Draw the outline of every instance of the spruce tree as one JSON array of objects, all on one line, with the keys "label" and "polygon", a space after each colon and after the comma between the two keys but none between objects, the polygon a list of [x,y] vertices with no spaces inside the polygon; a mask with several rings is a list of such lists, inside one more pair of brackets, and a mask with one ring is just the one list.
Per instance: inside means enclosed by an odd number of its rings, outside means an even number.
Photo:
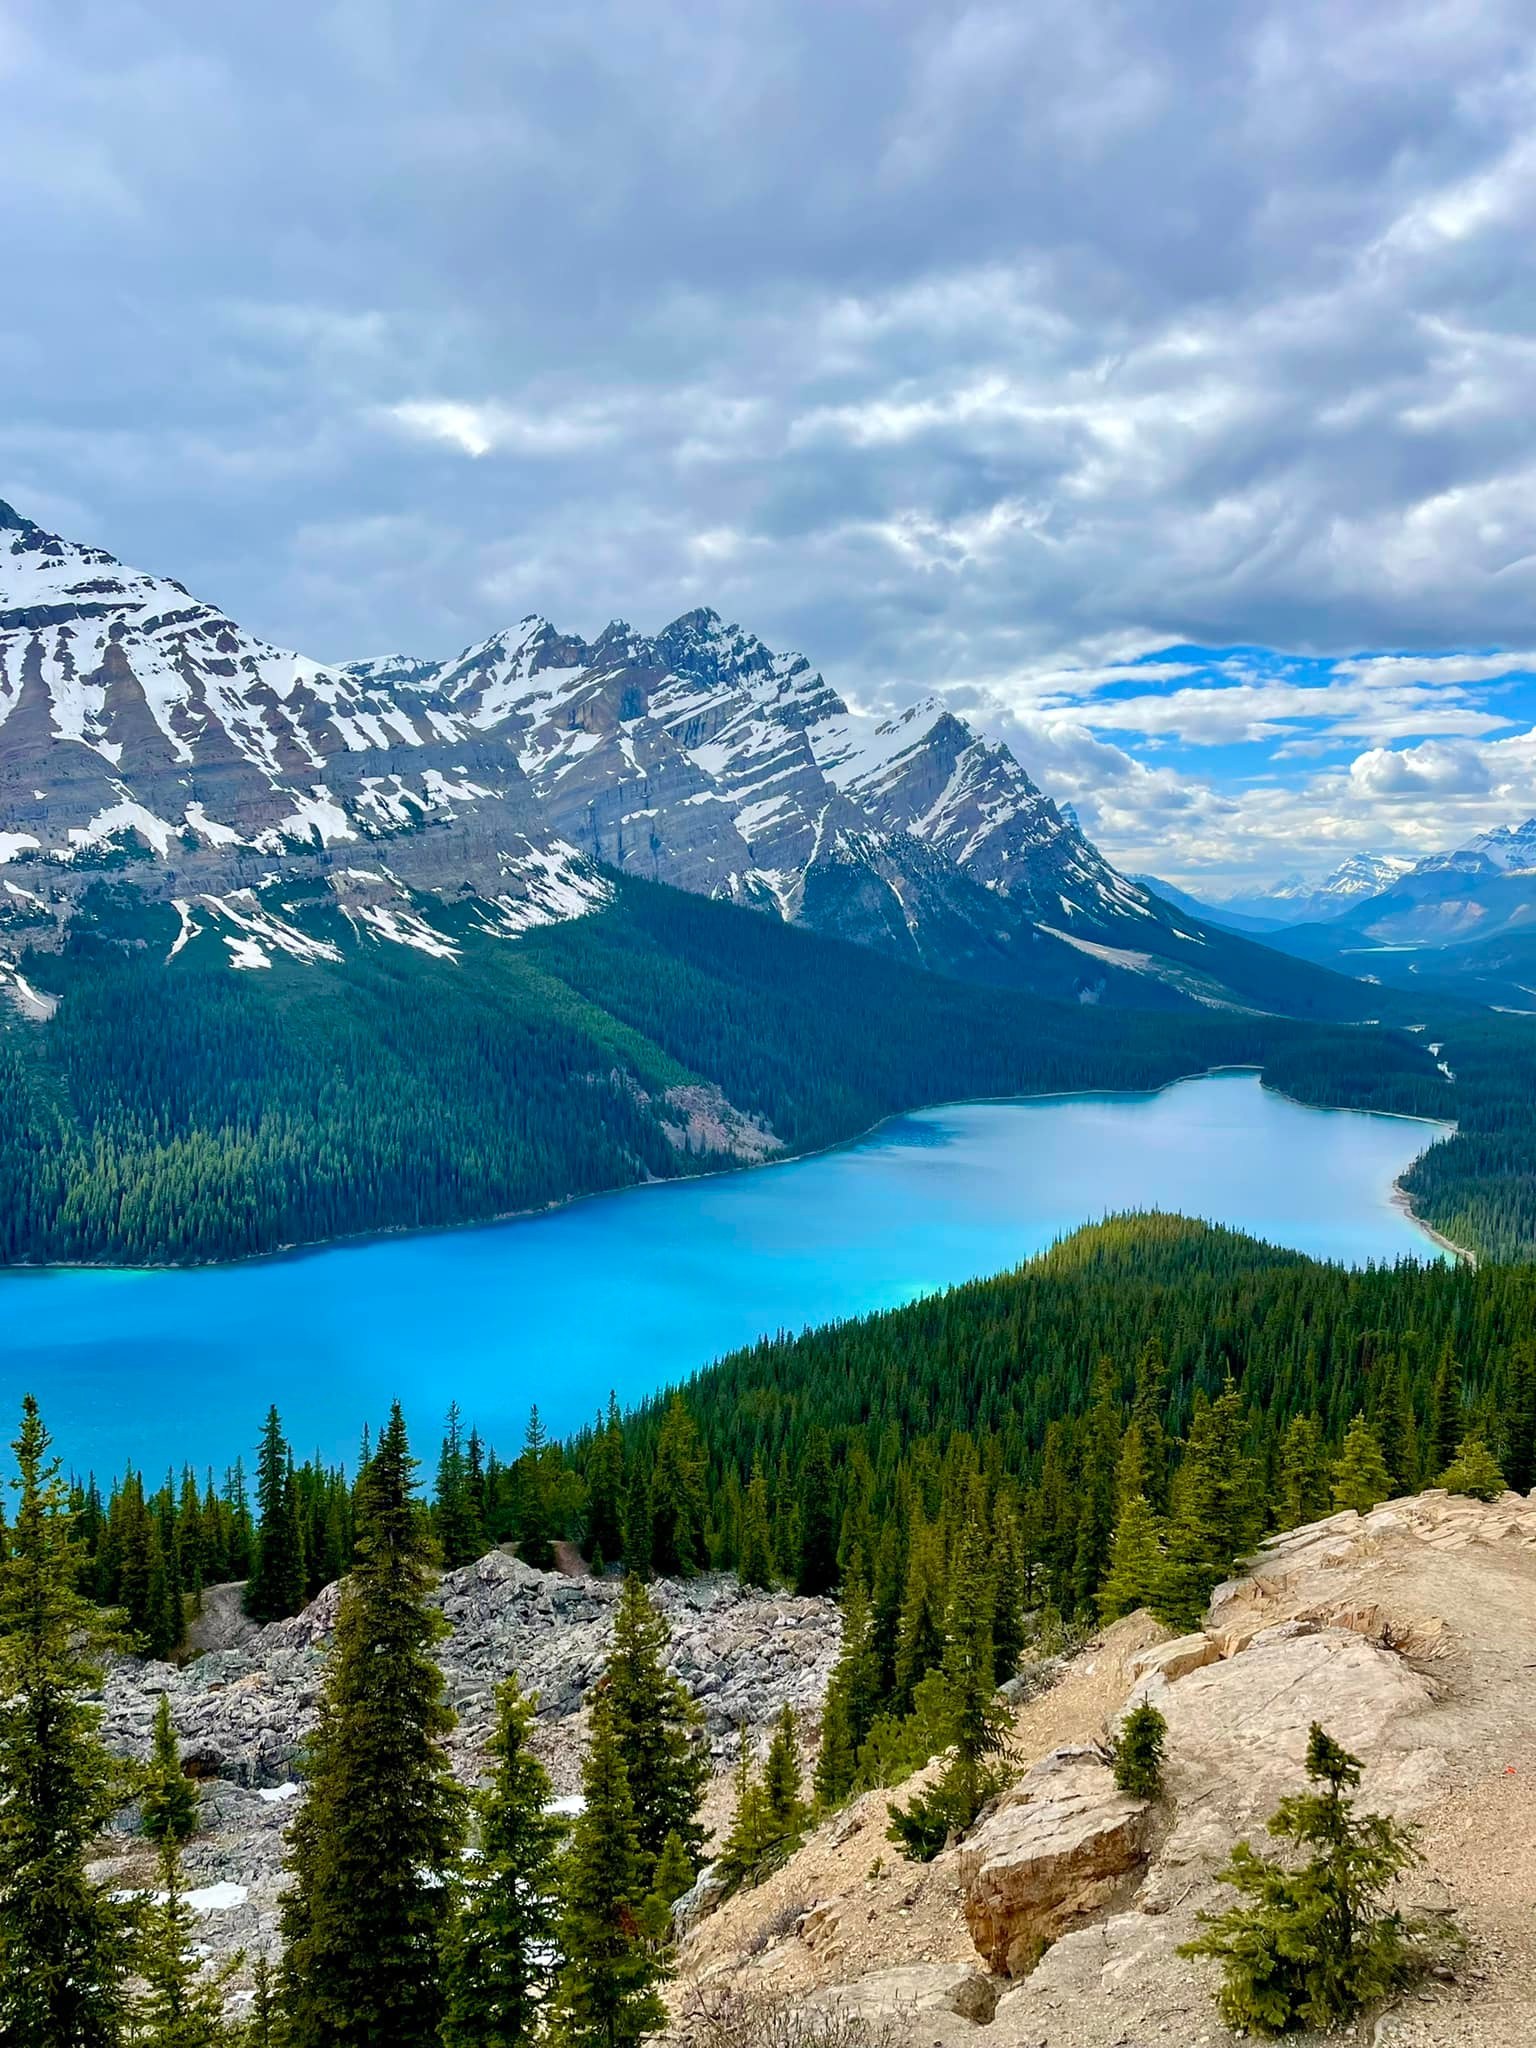
[{"label": "spruce tree", "polygon": [[1162,1791],[1161,1771],[1166,1743],[1167,1727],[1165,1717],[1144,1699],[1127,1712],[1113,1746],[1112,1769],[1118,1789],[1135,1798],[1157,1799]]},{"label": "spruce tree", "polygon": [[1168,1372],[1161,1342],[1154,1334],[1143,1347],[1136,1366],[1130,1426],[1137,1432],[1145,1463],[1142,1484],[1136,1489],[1144,1493],[1155,1514],[1164,1513],[1168,1502],[1169,1450],[1164,1417],[1167,1400]]},{"label": "spruce tree", "polygon": [[1200,1915],[1206,1931],[1179,1952],[1221,1961],[1226,1978],[1218,2002],[1223,2019],[1233,2028],[1275,2035],[1300,2025],[1330,2031],[1408,1983],[1428,1958],[1412,1926],[1383,1902],[1398,1877],[1418,1860],[1410,1833],[1382,1814],[1357,1815],[1347,1793],[1360,1783],[1361,1763],[1312,1724],[1305,1769],[1316,1791],[1286,1798],[1268,1822],[1269,1832],[1294,1849],[1314,1852],[1304,1864],[1259,1856],[1246,1841],[1238,1843],[1220,1877],[1239,1894],[1240,1902],[1221,1915]]},{"label": "spruce tree", "polygon": [[1415,1485],[1419,1462],[1416,1428],[1404,1370],[1400,1361],[1395,1361],[1386,1376],[1374,1420],[1378,1439],[1394,1493],[1410,1491]]},{"label": "spruce tree", "polygon": [[1294,1416],[1281,1443],[1278,1517],[1281,1528],[1289,1529],[1323,1518],[1331,1512],[1332,1502],[1327,1463],[1317,1419],[1308,1413]]},{"label": "spruce tree", "polygon": [[992,1553],[994,1569],[994,1605],[992,1619],[995,1682],[1000,1685],[1015,1677],[1025,1641],[1025,1610],[1027,1602],[1027,1574],[1019,1522],[1011,1500],[1000,1496],[994,1508],[992,1528]]},{"label": "spruce tree", "polygon": [[766,1484],[760,1463],[754,1460],[751,1478],[744,1496],[738,1562],[738,1576],[744,1585],[768,1588],[775,1582],[776,1570],[772,1549],[771,1531]]},{"label": "spruce tree", "polygon": [[184,1774],[167,1694],[162,1692],[158,1698],[152,1741],[152,1752],[141,1795],[142,1832],[154,1842],[186,1843],[196,1831],[200,1811],[196,1789]]},{"label": "spruce tree", "polygon": [[631,1458],[625,1493],[623,1559],[626,1573],[647,1581],[654,1575],[654,1539],[649,1478],[644,1458],[637,1454]]},{"label": "spruce tree", "polygon": [[1430,1408],[1425,1447],[1428,1475],[1437,1474],[1452,1463],[1457,1445],[1463,1434],[1463,1395],[1461,1366],[1448,1339],[1440,1353],[1430,1391]]},{"label": "spruce tree", "polygon": [[594,1698],[583,1778],[585,1808],[576,1820],[564,1874],[559,1943],[563,1958],[553,1997],[555,2032],[564,2048],[636,2048],[665,2023],[666,2012],[657,1990],[666,1972],[654,1946],[645,1937],[640,1918],[657,1860],[642,1849],[609,1688],[601,1685]]},{"label": "spruce tree", "polygon": [[942,1659],[944,1642],[944,1584],[942,1538],[938,1528],[920,1522],[913,1527],[909,1541],[907,1571],[896,1642],[893,1705],[899,1713],[909,1711],[919,1682]]},{"label": "spruce tree", "polygon": [[1137,1492],[1121,1504],[1112,1539],[1106,1575],[1096,1597],[1100,1618],[1109,1622],[1155,1602],[1162,1587],[1165,1557],[1161,1526],[1144,1494]]},{"label": "spruce tree", "polygon": [[1536,1483],[1536,1342],[1526,1340],[1515,1347],[1511,1364],[1509,1398],[1505,1430],[1506,1448],[1505,1466],[1510,1489],[1527,1494]]},{"label": "spruce tree", "polygon": [[290,1885],[282,1900],[287,2048],[416,2048],[433,2037],[443,2014],[443,1939],[451,1895],[447,1884],[464,1832],[463,1798],[451,1775],[443,1741],[454,1725],[431,1646],[447,1625],[424,1601],[431,1582],[430,1544],[400,1409],[396,1404],[360,1486],[357,1560],[342,1594],[307,1761],[308,1791],[288,1837]]},{"label": "spruce tree", "polygon": [[554,1565],[554,1540],[559,1531],[550,1463],[552,1450],[536,1404],[531,1409],[523,1448],[515,1469],[517,1501],[517,1549],[523,1561],[538,1570],[550,1570]]},{"label": "spruce tree", "polygon": [[832,1477],[832,1451],[825,1429],[815,1428],[806,1439],[805,1456],[800,1468],[800,1558],[795,1570],[796,1593],[829,1593],[837,1583],[837,1543],[838,1531],[837,1490]]},{"label": "spruce tree", "polygon": [[1230,1377],[1216,1402],[1197,1401],[1187,1446],[1173,1485],[1166,1556],[1152,1607],[1158,1618],[1175,1627],[1197,1626],[1214,1588],[1250,1546],[1257,1529],[1254,1469],[1242,1443],[1243,1419],[1240,1397]]},{"label": "spruce tree", "polygon": [[698,1815],[711,1766],[699,1711],[681,1684],[664,1669],[668,1629],[640,1580],[632,1574],[624,1581],[603,1688],[610,1722],[623,1761],[639,1846],[649,1872],[660,1856],[668,1834],[675,1831],[695,1860],[704,1838]]},{"label": "spruce tree", "polygon": [[1332,1496],[1335,1509],[1352,1509],[1363,1515],[1391,1494],[1391,1481],[1374,1431],[1363,1415],[1357,1414],[1347,1431],[1340,1455],[1333,1468]]},{"label": "spruce tree", "polygon": [[741,1732],[733,1821],[715,1864],[729,1891],[760,1883],[792,1855],[799,1845],[808,1810],[802,1802],[793,1713],[786,1703],[778,1717],[762,1773],[758,1777],[751,1771],[751,1754],[745,1726]]},{"label": "spruce tree", "polygon": [[1085,1420],[1079,1471],[1079,1511],[1074,1568],[1074,1598],[1079,1609],[1088,1607],[1107,1565],[1117,1512],[1117,1474],[1121,1453],[1120,1409],[1113,1366],[1108,1358],[1101,1358],[1094,1377],[1092,1405]]},{"label": "spruce tree", "polygon": [[434,1516],[439,1546],[445,1567],[453,1569],[478,1559],[488,1546],[480,1518],[479,1503],[471,1495],[459,1406],[451,1403],[447,1416],[434,1487]]},{"label": "spruce tree", "polygon": [[450,1946],[446,2012],[441,2031],[442,2048],[527,2048],[540,2034],[545,1999],[554,1974],[554,1946],[558,1916],[557,1865],[564,1824],[547,1812],[552,1790],[547,1774],[528,1747],[535,1701],[522,1694],[514,1676],[498,1688],[490,1783],[474,1801],[478,1825],[476,1853],[462,1869],[457,1884],[457,1911]]},{"label": "spruce tree", "polygon": [[658,1434],[650,1487],[652,1542],[651,1568],[665,1577],[688,1577],[706,1568],[707,1463],[697,1426],[680,1394],[673,1393],[667,1404]]},{"label": "spruce tree", "polygon": [[625,1455],[622,1426],[615,1394],[610,1394],[606,1421],[600,1419],[595,1429],[587,1464],[588,1499],[586,1525],[588,1546],[597,1546],[606,1562],[617,1562],[624,1553],[624,1518]]},{"label": "spruce tree", "polygon": [[283,1434],[276,1406],[269,1408],[259,1450],[257,1495],[259,1520],[250,1575],[243,1600],[248,1617],[263,1624],[298,1613],[304,1603],[306,1580],[291,1455]]},{"label": "spruce tree", "polygon": [[1481,1436],[1468,1434],[1459,1444],[1453,1461],[1438,1477],[1437,1484],[1452,1493],[1473,1497],[1484,1502],[1491,1502],[1499,1498],[1506,1489],[1505,1479],[1497,1461]]},{"label": "spruce tree", "polygon": [[135,2048],[235,2048],[237,2035],[223,2015],[227,1986],[243,1957],[236,1955],[206,1970],[198,1953],[196,1925],[185,1900],[179,1841],[169,1836],[161,1840],[161,1891],[146,1911],[138,1948],[137,1965],[141,1984],[129,2037]]},{"label": "spruce tree", "polygon": [[124,2037],[127,1979],[134,1960],[130,1910],[86,1876],[86,1856],[125,1795],[124,1776],[99,1739],[100,1711],[84,1703],[101,1681],[90,1655],[101,1646],[99,1615],[76,1590],[79,1558],[66,1508],[67,1494],[34,1398],[28,1395],[15,1442],[17,1509],[0,1569],[0,2040],[26,2048],[117,2048]]},{"label": "spruce tree", "polygon": [[841,1803],[854,1789],[859,1773],[859,1753],[874,1723],[880,1699],[879,1668],[873,1637],[872,1616],[860,1561],[855,1559],[845,1577],[842,1595],[842,1636],[839,1656],[831,1675],[823,1705],[821,1741],[813,1779],[817,1806],[825,1811]]}]

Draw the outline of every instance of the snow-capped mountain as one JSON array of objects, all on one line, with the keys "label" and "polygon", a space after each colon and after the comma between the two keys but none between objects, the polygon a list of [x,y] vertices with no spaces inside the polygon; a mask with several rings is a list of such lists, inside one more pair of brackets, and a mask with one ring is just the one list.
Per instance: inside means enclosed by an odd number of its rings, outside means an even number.
[{"label": "snow-capped mountain", "polygon": [[[395,656],[330,666],[268,644],[172,581],[127,568],[103,551],[59,538],[0,504],[0,945],[9,919],[12,953],[63,927],[104,872],[180,909],[183,935],[211,919],[237,966],[264,965],[275,950],[314,957],[299,904],[325,902],[362,935],[452,952],[435,906],[470,911],[483,928],[510,932],[579,914],[606,899],[605,866],[749,905],[949,971],[1016,981],[1046,962],[1091,977],[1132,959],[1126,948],[1198,952],[1205,940],[1177,927],[1167,906],[1116,872],[1001,744],[984,738],[932,698],[886,720],[856,715],[802,655],[778,653],[708,609],[690,613],[649,637],[618,621],[589,643],[532,616],[447,660]],[[290,890],[294,920],[270,899],[276,885]]]},{"label": "snow-capped mountain", "polygon": [[1402,856],[1365,850],[1353,852],[1324,876],[1291,875],[1262,890],[1239,892],[1212,900],[1210,914],[1216,917],[1235,916],[1254,923],[1254,928],[1273,927],[1336,917],[1388,889],[1415,866],[1412,860]]},{"label": "snow-capped mountain", "polygon": [[1503,873],[1536,871],[1536,816],[1515,827],[1502,826],[1475,837],[1458,851],[1484,858]]}]

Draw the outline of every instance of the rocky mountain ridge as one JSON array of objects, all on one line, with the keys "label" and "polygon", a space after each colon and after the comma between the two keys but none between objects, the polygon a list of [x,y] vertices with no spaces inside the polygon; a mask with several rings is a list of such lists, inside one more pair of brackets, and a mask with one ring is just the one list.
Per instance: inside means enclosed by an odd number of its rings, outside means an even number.
[{"label": "rocky mountain ridge", "polygon": [[103,879],[179,908],[183,941],[211,927],[237,968],[337,956],[353,938],[454,956],[454,908],[501,936],[600,907],[607,867],[725,898],[952,973],[1027,981],[1045,958],[1095,977],[1144,970],[1128,947],[1197,955],[1201,937],[1176,928],[1174,912],[1111,866],[1011,755],[932,698],[884,720],[855,713],[802,655],[778,653],[708,609],[688,613],[651,637],[616,621],[590,643],[533,616],[445,661],[398,656],[331,666],[269,644],[171,580],[129,569],[103,550],[69,541],[0,506],[0,953],[48,949]]}]

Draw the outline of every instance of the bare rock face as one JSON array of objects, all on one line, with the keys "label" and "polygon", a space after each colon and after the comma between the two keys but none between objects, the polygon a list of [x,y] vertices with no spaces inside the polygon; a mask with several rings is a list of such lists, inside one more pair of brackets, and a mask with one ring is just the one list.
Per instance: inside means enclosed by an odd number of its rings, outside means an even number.
[{"label": "bare rock face", "polygon": [[812,2009],[834,2010],[866,2021],[909,2020],[922,2016],[946,2014],[977,2025],[989,2024],[996,2009],[1000,1988],[996,1980],[963,1962],[897,1966],[821,1991],[805,2002]]},{"label": "bare rock face", "polygon": [[1123,1897],[1144,1864],[1150,1807],[1118,1791],[1106,1762],[1095,1749],[1068,1749],[1055,1752],[1036,1765],[962,1848],[955,1860],[955,1874],[963,1890],[963,1914],[979,1953],[992,1970],[1012,1976],[1026,1973],[1049,1945],[1074,1926],[1094,1919]]}]

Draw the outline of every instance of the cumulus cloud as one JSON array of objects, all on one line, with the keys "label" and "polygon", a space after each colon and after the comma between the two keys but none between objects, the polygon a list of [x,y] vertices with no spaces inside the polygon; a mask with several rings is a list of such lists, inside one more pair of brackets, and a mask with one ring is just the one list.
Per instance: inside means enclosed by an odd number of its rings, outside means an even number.
[{"label": "cumulus cloud", "polygon": [[[0,304],[0,492],[27,507],[78,506],[74,529],[210,593],[268,635],[326,656],[457,643],[532,608],[589,631],[615,613],[646,624],[705,602],[810,655],[861,702],[901,702],[935,687],[992,707],[1127,859],[1184,833],[1190,862],[1322,854],[1390,814],[1397,834],[1450,831],[1521,789],[1503,738],[1536,712],[1506,680],[1523,669],[1536,588],[1535,156],[1528,10],[1517,0],[1270,0],[1004,9],[985,0],[920,0],[896,10],[777,0],[711,10],[599,0],[466,10],[273,2],[259,17],[169,0],[148,9],[13,0],[0,31],[0,228],[15,289]],[[1229,650],[1270,647],[1338,659],[1315,673]]]}]

